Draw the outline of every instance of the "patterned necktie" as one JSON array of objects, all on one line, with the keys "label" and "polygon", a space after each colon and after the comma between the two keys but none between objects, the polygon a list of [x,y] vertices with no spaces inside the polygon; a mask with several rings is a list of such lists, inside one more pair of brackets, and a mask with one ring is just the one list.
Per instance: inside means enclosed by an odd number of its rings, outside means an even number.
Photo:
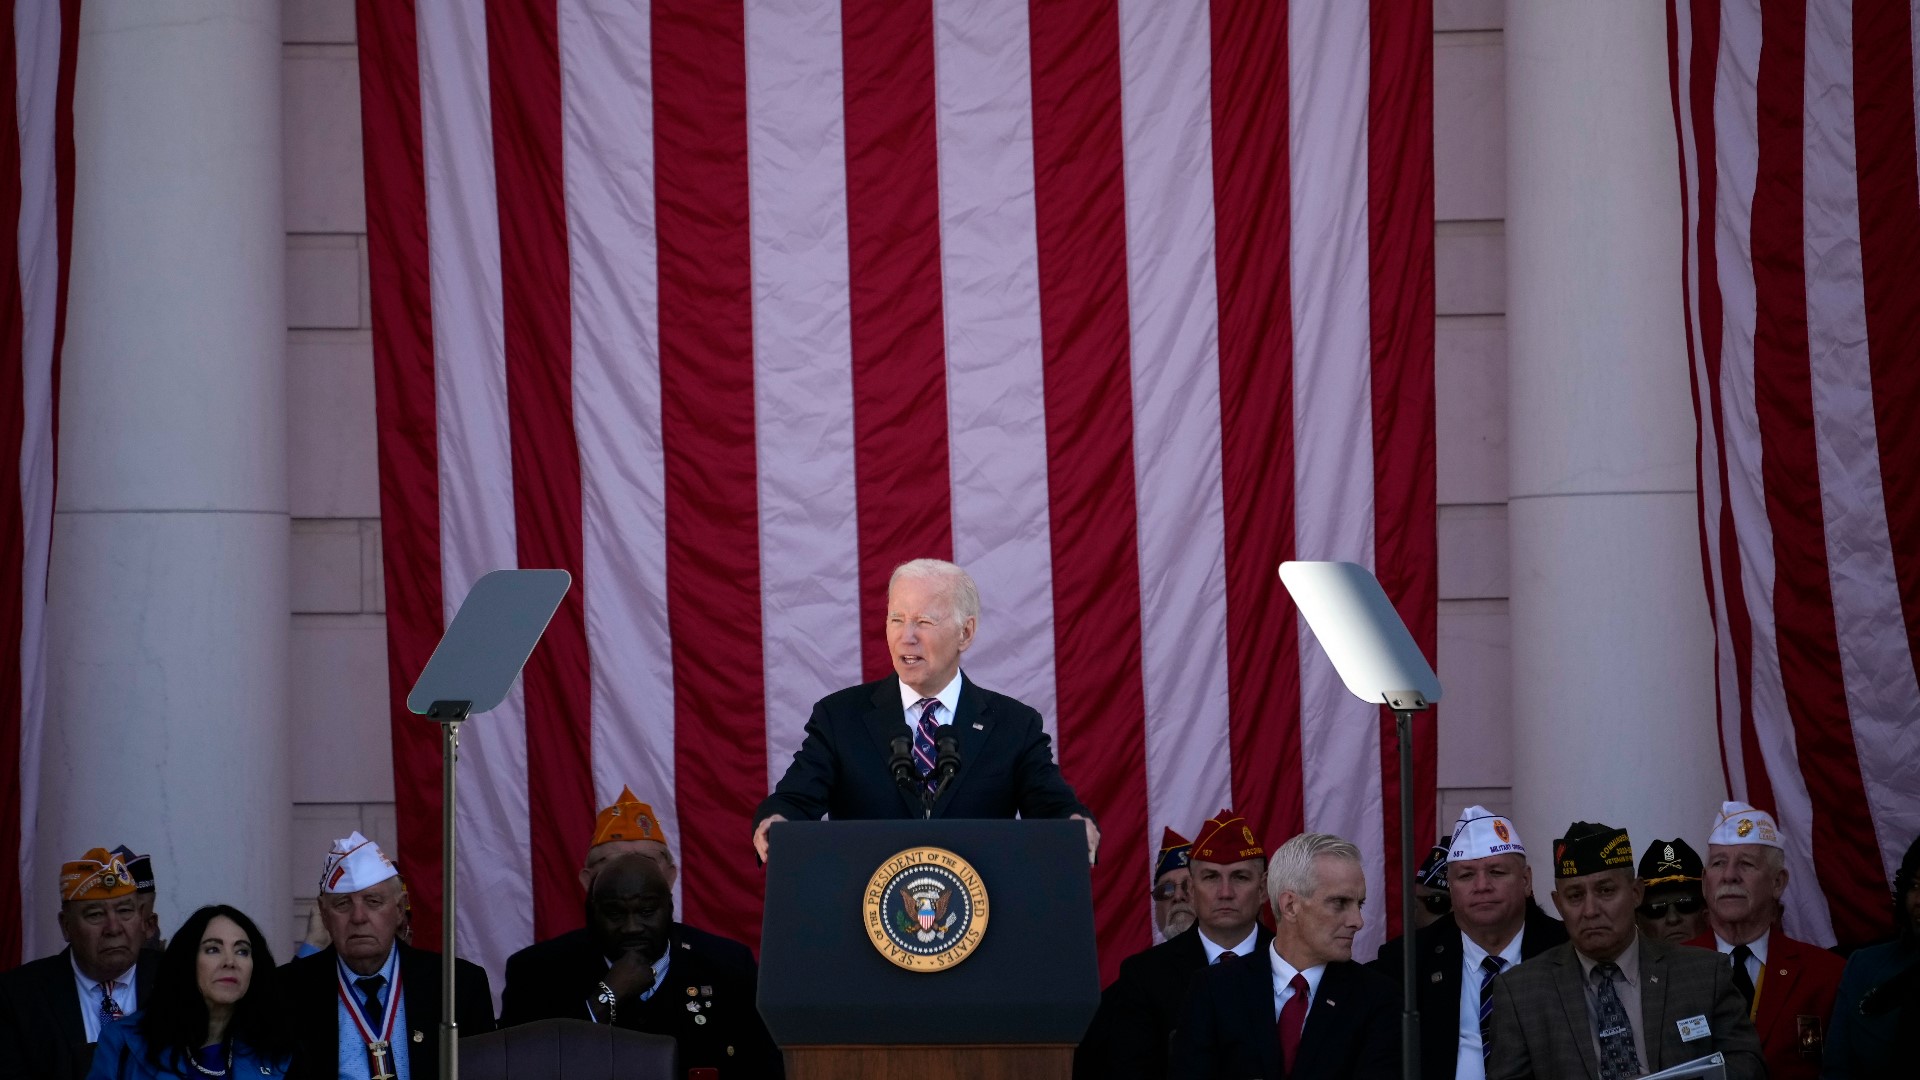
[{"label": "patterned necktie", "polygon": [[1747,960],[1754,955],[1746,944],[1736,946],[1731,952],[1732,981],[1750,1010],[1753,1005],[1756,989],[1748,970]]},{"label": "patterned necktie", "polygon": [[1597,1005],[1596,1030],[1600,1053],[1599,1067],[1601,1080],[1629,1080],[1642,1075],[1629,1018],[1614,986],[1614,980],[1622,975],[1621,969],[1613,962],[1603,962],[1595,965],[1592,974]]},{"label": "patterned necktie", "polygon": [[1213,964],[1218,965],[1230,963],[1234,962],[1240,959],[1239,954],[1229,950],[1221,953],[1214,959]]},{"label": "patterned necktie", "polygon": [[934,734],[937,723],[936,714],[940,703],[934,698],[922,698],[916,704],[921,710],[913,741],[913,748],[916,767],[924,780],[926,789],[929,793],[935,789],[934,773],[936,752]]},{"label": "patterned necktie", "polygon": [[1286,1074],[1292,1074],[1308,1008],[1308,986],[1302,974],[1296,973],[1288,984],[1292,993],[1280,1010],[1277,1021],[1277,1033]]},{"label": "patterned necktie", "polygon": [[355,979],[355,987],[361,992],[363,999],[362,1009],[370,1027],[378,1034],[381,1029],[383,1018],[379,993],[386,983],[384,976],[374,975]]},{"label": "patterned necktie", "polygon": [[1507,962],[1502,957],[1490,955],[1483,958],[1481,963],[1482,975],[1480,985],[1478,1010],[1480,1034],[1482,1042],[1483,1058],[1490,1056],[1490,1020],[1492,1008],[1491,995],[1491,987],[1495,978],[1503,969]]},{"label": "patterned necktie", "polygon": [[102,1000],[100,1006],[100,1015],[103,1022],[110,1022],[118,1020],[123,1016],[123,1011],[116,1001],[113,996],[113,984],[110,980],[99,984],[102,995]]}]

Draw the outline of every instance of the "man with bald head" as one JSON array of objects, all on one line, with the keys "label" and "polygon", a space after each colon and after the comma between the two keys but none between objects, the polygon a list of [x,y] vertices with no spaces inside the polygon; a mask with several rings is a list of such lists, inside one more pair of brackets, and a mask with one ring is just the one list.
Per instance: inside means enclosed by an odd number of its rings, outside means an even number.
[{"label": "man with bald head", "polygon": [[[966,571],[951,562],[920,558],[897,567],[890,580],[885,635],[894,674],[837,692],[815,703],[803,741],[781,781],[755,811],[753,841],[761,860],[768,858],[771,826],[789,820],[918,819],[924,815],[923,793],[936,792],[939,729],[951,726],[961,762],[958,772],[932,805],[933,818],[1073,818],[1085,821],[1090,857],[1098,845],[1098,830],[1057,766],[1039,712],[1014,699],[979,687],[961,671],[961,658],[973,642],[980,615],[979,591]],[[911,761],[906,783],[898,783],[890,766],[897,740]]]},{"label": "man with bald head", "polygon": [[658,862],[643,853],[626,853],[600,863],[589,885],[584,929],[517,952],[508,961],[502,1024],[512,1025],[550,1018],[582,1019],[675,1038],[682,1069],[714,1068],[721,1078],[780,1076],[780,1057],[756,1010],[757,972],[688,939],[675,921],[670,881]]}]

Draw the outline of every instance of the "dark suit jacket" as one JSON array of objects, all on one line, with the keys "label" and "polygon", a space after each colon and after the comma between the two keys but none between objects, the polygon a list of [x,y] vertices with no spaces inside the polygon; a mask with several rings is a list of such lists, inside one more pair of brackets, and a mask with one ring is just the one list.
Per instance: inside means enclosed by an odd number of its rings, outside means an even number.
[{"label": "dark suit jacket", "polygon": [[[336,950],[331,946],[318,953],[292,961],[278,969],[295,1049],[289,1076],[305,1078],[334,1077],[338,1072],[339,1037],[338,988]],[[439,953],[397,944],[408,1032],[395,1032],[394,1039],[407,1038],[412,1080],[431,1080],[438,1075],[439,1031],[442,1015]],[[485,970],[470,962],[456,958],[456,1020],[461,1038],[487,1033],[495,1027],[490,985]]]},{"label": "dark suit jacket", "polygon": [[[681,1070],[715,1067],[723,1079],[783,1076],[780,1055],[757,1012],[757,967],[745,945],[676,924],[669,945],[673,956],[662,984],[644,1003],[635,996],[616,1003],[616,1027],[672,1037],[678,1042]],[[587,1001],[608,970],[608,961],[585,930],[576,930],[517,952],[508,959],[501,1024],[516,1025],[551,1018],[587,1019]]]},{"label": "dark suit jacket", "polygon": [[1210,966],[1196,979],[1173,1035],[1168,1075],[1183,1080],[1240,1080],[1247,1078],[1306,1080],[1325,1077],[1341,1080],[1397,1080],[1401,1073],[1401,1043],[1397,985],[1353,961],[1328,964],[1306,1018],[1293,1070],[1283,1070],[1277,1033],[1271,962]]},{"label": "dark suit jacket", "polygon": [[[1762,1080],[1766,1073],[1757,1036],[1731,978],[1730,966],[1715,952],[1665,943],[1640,934],[1637,940],[1642,1016],[1643,1056],[1650,1072],[1666,1069],[1717,1051],[1725,1054],[1728,1080]],[[1571,944],[1559,945],[1505,973],[1494,982],[1488,1080],[1597,1080],[1599,1074],[1581,964]],[[1710,1036],[1683,1042],[1677,1024],[1684,1019],[1703,1016],[1708,1021]]]},{"label": "dark suit jacket", "polygon": [[[25,1080],[81,1080],[91,1066],[95,1045],[86,1041],[84,1021],[69,947],[54,955],[29,962],[0,976],[0,1076]],[[139,949],[135,969],[136,1004],[144,1006],[148,999],[158,965],[158,955]]]},{"label": "dark suit jacket", "polygon": [[[1769,1080],[1813,1080],[1820,1075],[1824,1039],[1831,1020],[1845,961],[1834,953],[1788,937],[1776,926],[1768,936],[1767,961],[1756,987],[1756,999],[1752,1014],[1767,1064]],[[1712,930],[1687,943],[1707,950],[1718,950]],[[1802,1053],[1801,1024],[1810,1025],[1815,1041]],[[1722,957],[1731,972],[1730,958]]]},{"label": "dark suit jacket", "polygon": [[[845,689],[817,701],[805,730],[805,738],[783,778],[754,814],[755,824],[776,812],[791,820],[815,820],[828,813],[834,819],[917,819],[923,815],[918,796],[910,798],[895,785],[888,770],[892,738],[908,733],[897,675]],[[964,680],[953,723],[963,764],[933,809],[936,818],[1063,818],[1077,813],[1092,817],[1060,774],[1038,712],[1018,701]]]},{"label": "dark suit jacket", "polygon": [[[1208,965],[1198,926],[1124,960],[1115,981],[1103,991],[1099,1008],[1075,1056],[1074,1075],[1081,1080],[1112,1078],[1158,1078],[1166,1076],[1170,1038],[1193,981]],[[1257,924],[1256,950],[1245,962],[1264,963],[1265,952],[1274,935],[1266,926]]]},{"label": "dark suit jacket", "polygon": [[[1417,1002],[1420,1014],[1422,1076],[1431,1080],[1445,1080],[1455,1075],[1460,1047],[1458,1028],[1464,948],[1461,933],[1451,912],[1415,933]],[[1523,962],[1569,939],[1563,925],[1528,898],[1521,944]],[[1398,983],[1402,974],[1404,936],[1385,943],[1371,967]],[[1478,982],[1471,991],[1477,998]]]}]

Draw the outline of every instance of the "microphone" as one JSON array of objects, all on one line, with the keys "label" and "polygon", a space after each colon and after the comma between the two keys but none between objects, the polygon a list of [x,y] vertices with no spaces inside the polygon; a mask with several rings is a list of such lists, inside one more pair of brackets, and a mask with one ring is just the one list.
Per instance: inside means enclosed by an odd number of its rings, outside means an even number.
[{"label": "microphone", "polygon": [[911,737],[903,734],[893,738],[890,743],[891,751],[889,769],[895,783],[902,788],[910,790],[918,784],[919,779],[913,761]]},{"label": "microphone", "polygon": [[950,725],[942,724],[935,729],[934,738],[937,754],[935,767],[936,783],[935,793],[937,797],[961,766],[961,760],[954,728]]}]

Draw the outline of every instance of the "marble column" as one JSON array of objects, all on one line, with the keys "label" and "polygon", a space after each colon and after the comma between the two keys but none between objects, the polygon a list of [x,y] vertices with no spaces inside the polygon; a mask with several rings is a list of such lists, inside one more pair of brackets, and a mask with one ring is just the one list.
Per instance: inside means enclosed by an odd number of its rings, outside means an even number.
[{"label": "marble column", "polygon": [[288,882],[288,507],[285,422],[280,4],[256,0],[90,0],[83,6],[75,92],[76,172],[70,300],[61,389],[57,496],[49,593],[48,701],[29,954],[59,943],[52,916],[58,862],[91,846],[123,843],[153,855],[163,932],[203,903],[229,902],[254,916],[277,949],[292,939]]}]

